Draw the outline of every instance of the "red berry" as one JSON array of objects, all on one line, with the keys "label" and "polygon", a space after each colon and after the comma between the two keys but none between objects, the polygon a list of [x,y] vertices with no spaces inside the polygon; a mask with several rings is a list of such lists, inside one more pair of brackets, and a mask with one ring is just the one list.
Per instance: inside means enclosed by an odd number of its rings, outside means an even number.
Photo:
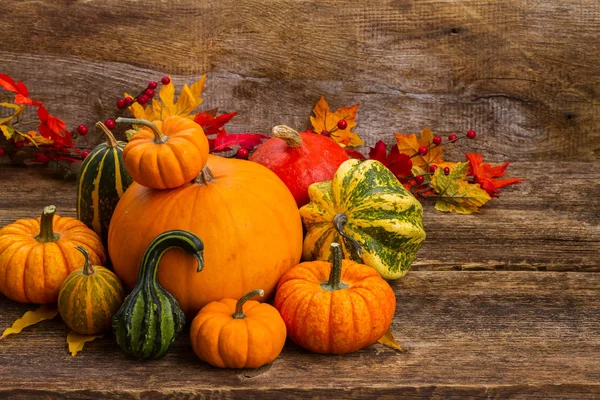
[{"label": "red berry", "polygon": [[147,89],[144,91],[144,95],[145,95],[149,98],[153,98],[155,94],[154,92],[155,91],[151,89]]},{"label": "red berry", "polygon": [[165,76],[161,79],[161,83],[164,85],[168,85],[171,81],[171,79],[167,76]]},{"label": "red berry", "polygon": [[432,165],[429,167],[429,171],[432,173],[433,173],[437,170],[438,166],[436,165]]},{"label": "red berry", "polygon": [[442,142],[442,137],[438,136],[434,136],[432,142],[436,145],[440,145]]},{"label": "red berry", "polygon": [[239,148],[236,153],[236,158],[241,159],[248,159],[249,155],[249,153],[248,149],[244,148]]},{"label": "red berry", "polygon": [[24,142],[22,141],[17,141],[19,142],[15,142],[15,146],[20,149],[21,148],[24,146]]},{"label": "red berry", "polygon": [[3,156],[5,153],[4,149],[0,148],[0,156]]},{"label": "red berry", "polygon": [[448,138],[450,142],[454,143],[457,139],[457,135],[453,134],[450,134]]},{"label": "red berry", "polygon": [[88,129],[86,125],[82,124],[77,127],[77,133],[80,135],[84,136],[88,133]]},{"label": "red berry", "polygon": [[474,139],[476,136],[476,132],[473,130],[469,130],[466,135],[469,139]]},{"label": "red berry", "polygon": [[450,168],[448,167],[444,167],[444,169],[443,170],[445,175],[449,175],[450,171]]},{"label": "red berry", "polygon": [[338,129],[343,130],[345,130],[346,129],[348,125],[346,120],[344,119],[342,119],[338,121],[337,125]]},{"label": "red berry", "polygon": [[108,119],[104,121],[104,124],[107,128],[112,130],[113,129],[116,127],[116,124],[114,120],[112,119]]},{"label": "red berry", "polygon": [[81,154],[81,159],[84,160],[88,156],[90,152],[88,151],[82,151]]},{"label": "red berry", "polygon": [[142,95],[137,98],[137,102],[142,105],[143,105],[149,102],[149,97],[144,94],[145,95]]},{"label": "red berry", "polygon": [[127,97],[124,99],[126,106],[130,106],[134,102],[133,98],[129,97]]},{"label": "red berry", "polygon": [[329,131],[328,131],[324,129],[324,130],[321,131],[321,135],[328,137],[330,136],[330,135]]},{"label": "red berry", "polygon": [[426,146],[421,146],[418,148],[418,152],[421,156],[425,156],[428,152],[428,150]]},{"label": "red berry", "polygon": [[415,177],[415,180],[418,185],[422,184],[424,181],[424,177],[421,175],[419,175]]},{"label": "red berry", "polygon": [[118,100],[116,104],[119,109],[125,109],[123,108],[127,107],[125,99],[122,98]]},{"label": "red berry", "polygon": [[150,81],[147,86],[148,89],[152,89],[152,90],[156,89],[158,85],[157,82],[153,81]]}]

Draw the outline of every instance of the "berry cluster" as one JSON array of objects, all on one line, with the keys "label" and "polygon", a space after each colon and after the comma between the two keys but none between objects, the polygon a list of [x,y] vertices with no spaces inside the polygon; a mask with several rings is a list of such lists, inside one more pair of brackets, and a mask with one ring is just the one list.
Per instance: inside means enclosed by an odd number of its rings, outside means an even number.
[{"label": "berry cluster", "polygon": [[[422,156],[426,156],[432,148],[441,145],[443,141],[442,137],[437,135],[433,137],[432,142],[429,146],[420,146],[415,154],[410,157],[412,158],[419,155]],[[475,139],[476,135],[475,131],[471,129],[467,131],[465,137],[469,139]],[[463,137],[459,137],[455,134],[450,134],[448,137],[449,142],[454,143],[459,139]],[[419,185],[423,183],[425,179],[423,175],[415,176],[415,180]],[[432,175],[437,170],[438,166],[434,164],[429,166],[429,171]],[[444,167],[443,171],[445,175],[449,175],[450,171],[449,167]]]},{"label": "berry cluster", "polygon": [[344,130],[346,129],[348,125],[346,120],[344,119],[340,119],[332,130],[328,131],[326,130],[322,130],[320,134],[327,137],[330,137],[332,133],[336,132],[338,130]]},{"label": "berry cluster", "polygon": [[[135,99],[128,97],[121,98],[117,100],[116,105],[119,110],[119,114],[121,112],[136,102],[142,105],[147,104],[155,95],[155,91],[158,87],[158,83],[154,81],[149,81],[147,86]],[[87,135],[89,131],[87,126],[84,124],[80,124],[76,129],[77,134],[81,136]],[[113,130],[116,126],[116,117],[114,118],[105,119],[104,124],[109,130]],[[170,77],[164,76],[161,80],[162,85],[168,85],[171,81]],[[83,151],[81,154],[81,160],[85,159],[89,155],[89,151]]]}]

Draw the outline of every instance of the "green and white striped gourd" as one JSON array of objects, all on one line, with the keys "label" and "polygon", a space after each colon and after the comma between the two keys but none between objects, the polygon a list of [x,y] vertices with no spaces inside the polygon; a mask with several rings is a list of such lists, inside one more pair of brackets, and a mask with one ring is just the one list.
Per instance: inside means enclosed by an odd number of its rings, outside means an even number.
[{"label": "green and white striped gourd", "polygon": [[202,271],[204,264],[203,251],[204,247],[203,242],[194,234],[186,231],[178,230],[171,230],[158,235],[151,243],[143,255],[136,285],[126,298],[122,306],[112,319],[113,332],[118,345],[127,353],[139,359],[153,359],[163,356],[170,348],[185,325],[185,316],[177,301],[158,281],[158,266],[164,253],[172,248],[180,248],[197,258],[197,272]]},{"label": "green and white striped gourd", "polygon": [[422,205],[402,185],[389,169],[379,162],[374,160],[363,161],[352,159],[341,164],[334,176],[333,180],[314,184],[309,187],[310,203],[299,210],[307,232],[303,246],[303,259],[307,261],[314,260],[329,260],[331,243],[336,242],[340,244],[346,258],[374,267],[384,279],[398,279],[407,272],[425,236],[422,221]]},{"label": "green and white striped gourd", "polygon": [[133,181],[131,177],[125,168],[123,158],[123,149],[127,143],[121,141],[117,141],[111,132],[101,121],[96,124],[107,136],[107,141],[95,147],[83,162],[79,170],[77,180],[77,218],[97,233],[101,237],[104,247],[107,248],[109,223],[117,203],[125,191]]}]

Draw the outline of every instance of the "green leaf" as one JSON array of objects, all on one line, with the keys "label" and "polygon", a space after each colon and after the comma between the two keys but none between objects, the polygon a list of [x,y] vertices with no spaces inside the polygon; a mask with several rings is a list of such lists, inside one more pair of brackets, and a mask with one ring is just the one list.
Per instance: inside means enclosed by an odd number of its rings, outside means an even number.
[{"label": "green leaf", "polygon": [[471,184],[466,179],[469,167],[469,163],[457,163],[450,171],[449,175],[444,174],[440,167],[435,172],[430,183],[432,187],[438,195],[435,207],[438,211],[447,212],[456,212],[460,214],[471,214],[478,211],[480,207],[487,203],[490,199],[489,194],[477,184]]}]

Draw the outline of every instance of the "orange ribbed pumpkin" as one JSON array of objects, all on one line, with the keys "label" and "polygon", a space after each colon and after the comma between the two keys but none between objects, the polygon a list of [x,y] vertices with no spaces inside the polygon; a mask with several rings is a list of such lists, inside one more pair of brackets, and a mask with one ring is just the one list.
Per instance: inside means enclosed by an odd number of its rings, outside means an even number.
[{"label": "orange ribbed pumpkin", "polygon": [[165,231],[175,229],[187,230],[199,236],[205,245],[205,266],[202,274],[195,274],[194,258],[177,249],[165,254],[158,272],[160,282],[166,290],[173,294],[188,317],[193,316],[207,303],[225,298],[238,298],[257,287],[263,288],[267,297],[273,292],[281,276],[300,261],[302,250],[302,226],[295,200],[287,188],[275,174],[261,165],[247,161],[209,156],[207,166],[194,182],[169,190],[152,190],[136,183],[132,184],[121,198],[112,217],[109,230],[109,252],[115,273],[130,288],[134,286],[143,253],[155,236]]},{"label": "orange ribbed pumpkin", "polygon": [[286,327],[279,313],[273,306],[248,299],[258,295],[263,296],[264,292],[260,289],[250,292],[237,301],[233,299],[224,299],[210,303],[204,307],[193,320],[190,330],[190,339],[195,353],[200,359],[220,368],[257,368],[273,361],[280,354],[286,339]]},{"label": "orange ribbed pumpkin", "polygon": [[89,252],[90,260],[94,265],[102,265],[106,260],[105,253],[99,236],[76,218],[55,216],[56,207],[49,206],[44,209],[41,219],[21,219],[0,229],[0,292],[16,302],[45,304],[57,301],[61,285],[70,273],[80,268],[85,262],[84,256],[74,246],[82,246]]},{"label": "orange ribbed pumpkin", "polygon": [[279,311],[286,325],[289,337],[297,344],[313,352],[335,354],[344,354],[359,350],[375,342],[383,336],[391,324],[396,305],[395,294],[387,282],[381,278],[378,272],[371,267],[348,260],[342,260],[342,252],[339,244],[332,242],[331,249],[333,262],[317,261],[301,263],[286,273],[279,282],[274,304]]},{"label": "orange ribbed pumpkin", "polygon": [[209,152],[209,144],[201,126],[190,119],[178,116],[165,117],[164,121],[151,122],[143,120],[123,118],[118,118],[116,122],[144,125],[130,140],[123,150],[123,157],[126,169],[133,179],[140,184],[151,188],[160,189],[174,188],[189,182],[195,178],[206,164]]}]

